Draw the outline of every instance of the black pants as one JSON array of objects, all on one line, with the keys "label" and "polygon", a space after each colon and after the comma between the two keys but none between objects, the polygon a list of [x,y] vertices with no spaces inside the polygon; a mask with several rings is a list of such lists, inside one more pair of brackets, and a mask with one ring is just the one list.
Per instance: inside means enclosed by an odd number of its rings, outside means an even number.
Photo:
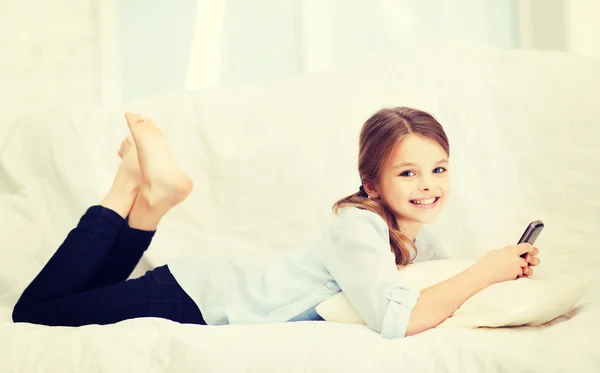
[{"label": "black pants", "polygon": [[178,284],[166,265],[147,272],[143,277],[126,281],[150,244],[155,232],[132,229],[124,219],[112,210],[99,206],[91,206],[45,266],[24,291],[14,308],[12,316],[14,322],[26,322],[54,326],[78,326],[90,324],[109,324],[132,318],[147,317],[165,318],[182,323],[206,324],[197,306]]}]

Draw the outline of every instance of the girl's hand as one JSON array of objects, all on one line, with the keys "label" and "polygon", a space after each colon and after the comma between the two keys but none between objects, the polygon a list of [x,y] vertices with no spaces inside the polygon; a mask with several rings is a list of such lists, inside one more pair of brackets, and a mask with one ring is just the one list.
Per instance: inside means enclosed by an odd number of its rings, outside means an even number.
[{"label": "girl's hand", "polygon": [[533,248],[533,252],[529,253],[526,254],[525,258],[526,262],[527,260],[528,266],[523,273],[523,275],[528,276],[534,275],[533,274],[533,269],[529,267],[532,267],[540,264],[540,260],[537,256],[539,253],[539,249],[535,247]]},{"label": "girl's hand", "polygon": [[[513,245],[500,249],[493,250],[485,254],[479,261],[474,264],[480,274],[485,280],[490,285],[501,282],[512,280],[524,276],[531,276],[534,270],[529,266],[539,264],[540,260],[536,256],[539,251],[528,243],[523,243],[518,245]],[[520,256],[525,253],[525,258]]]}]

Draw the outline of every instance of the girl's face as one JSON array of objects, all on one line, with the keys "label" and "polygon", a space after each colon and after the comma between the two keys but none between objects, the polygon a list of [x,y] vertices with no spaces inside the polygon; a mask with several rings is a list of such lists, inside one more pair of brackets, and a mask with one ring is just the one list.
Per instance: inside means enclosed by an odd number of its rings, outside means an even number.
[{"label": "girl's face", "polygon": [[406,135],[395,147],[388,162],[384,167],[378,183],[365,186],[371,197],[380,198],[393,212],[401,227],[407,223],[428,224],[432,223],[441,211],[449,194],[449,187],[448,156],[441,146],[435,141],[418,135]]}]

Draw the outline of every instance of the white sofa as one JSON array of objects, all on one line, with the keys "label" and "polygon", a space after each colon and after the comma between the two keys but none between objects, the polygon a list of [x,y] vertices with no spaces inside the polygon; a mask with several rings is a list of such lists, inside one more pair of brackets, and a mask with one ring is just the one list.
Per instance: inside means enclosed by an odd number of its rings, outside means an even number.
[{"label": "white sofa", "polygon": [[[271,85],[221,88],[151,97],[117,108],[65,108],[29,115],[0,129],[0,372],[186,372],[190,371],[307,372],[416,372],[421,371],[452,372],[591,372],[600,370],[597,336],[600,331],[600,253],[595,236],[600,227],[600,103],[600,60],[555,53],[454,49],[425,47],[372,58],[338,70]],[[535,276],[569,273],[583,274],[592,282],[586,296],[572,312],[544,326],[495,329],[434,329],[404,340],[386,340],[363,325],[310,322],[264,325],[186,326],[159,319],[137,319],[105,327],[57,328],[11,323],[10,312],[19,295],[89,205],[98,203],[110,184],[118,159],[115,152],[127,129],[121,113],[132,110],[153,117],[175,149],[175,155],[196,183],[191,197],[166,217],[151,247],[133,276],[180,254],[217,252],[221,255],[253,254],[261,262],[280,250],[286,250],[315,235],[331,215],[331,204],[341,197],[356,191],[359,185],[356,162],[359,129],[369,115],[384,106],[413,106],[433,113],[446,128],[451,144],[452,198],[438,221],[430,227],[453,256],[476,258],[487,250],[515,243],[530,220],[541,219],[547,226],[537,242],[542,262]]]}]

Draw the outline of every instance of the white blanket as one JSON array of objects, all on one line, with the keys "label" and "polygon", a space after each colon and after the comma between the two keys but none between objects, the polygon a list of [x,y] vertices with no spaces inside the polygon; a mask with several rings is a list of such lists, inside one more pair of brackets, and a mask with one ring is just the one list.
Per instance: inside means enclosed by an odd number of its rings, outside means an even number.
[{"label": "white blanket", "polygon": [[[367,61],[345,69],[274,85],[224,88],[148,98],[118,109],[63,109],[28,116],[0,129],[0,372],[186,372],[190,371],[307,372],[417,372],[421,371],[452,372],[591,372],[599,370],[600,362],[596,341],[600,327],[600,253],[594,236],[600,226],[600,152],[598,142],[600,131],[600,61],[550,53],[422,49]],[[196,183],[191,197],[167,216],[134,276],[177,255],[219,249],[224,256],[251,251],[261,261],[316,234],[330,216],[330,208],[334,201],[357,190],[356,158],[358,130],[370,114],[384,106],[412,106],[432,112],[446,128],[451,142],[452,198],[437,224],[431,226],[452,256],[477,257],[487,250],[515,243],[530,220],[542,219],[547,227],[538,240],[543,264],[537,270],[547,275],[562,272],[583,274],[593,282],[587,296],[570,314],[541,327],[469,330],[437,328],[403,340],[386,340],[363,326],[320,322],[238,326],[190,326],[157,319],[138,319],[103,327],[58,328],[12,323],[9,315],[16,300],[88,206],[99,202],[108,188],[118,161],[116,150],[127,129],[121,113],[127,109],[150,115],[161,126],[177,157]]]}]

